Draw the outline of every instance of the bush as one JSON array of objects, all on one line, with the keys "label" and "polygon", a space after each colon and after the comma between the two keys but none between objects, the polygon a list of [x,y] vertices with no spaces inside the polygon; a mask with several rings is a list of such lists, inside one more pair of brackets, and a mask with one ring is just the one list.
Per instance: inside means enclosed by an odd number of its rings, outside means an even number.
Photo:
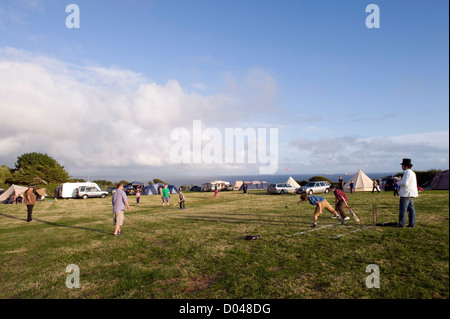
[{"label": "bush", "polygon": [[334,182],[327,178],[322,176],[314,176],[310,178],[309,181],[326,181],[330,183],[331,184],[335,183]]},{"label": "bush", "polygon": [[34,152],[24,154],[18,157],[15,169],[12,178],[13,183],[25,185],[36,184],[49,184],[66,182],[69,178],[68,172],[54,159],[46,154],[43,154]]},{"label": "bush", "polygon": [[94,180],[93,183],[95,183],[99,185],[103,190],[108,188],[109,187],[113,187],[115,186],[113,182],[105,180]]},{"label": "bush", "polygon": [[307,180],[303,180],[299,181],[301,180],[296,180],[297,183],[301,186],[303,186],[307,184],[309,182]]}]

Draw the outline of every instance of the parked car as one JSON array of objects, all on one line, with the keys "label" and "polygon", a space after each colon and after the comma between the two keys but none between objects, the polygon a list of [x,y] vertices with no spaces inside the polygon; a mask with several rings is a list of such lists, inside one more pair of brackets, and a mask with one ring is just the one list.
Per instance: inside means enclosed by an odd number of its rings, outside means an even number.
[{"label": "parked car", "polygon": [[305,193],[309,195],[321,193],[327,193],[329,192],[329,188],[331,185],[329,182],[325,181],[312,181],[301,187],[296,190],[296,193],[301,194],[301,193]]},{"label": "parked car", "polygon": [[76,197],[79,198],[87,199],[88,198],[96,198],[100,197],[101,198],[105,198],[108,194],[108,192],[95,188],[97,187],[91,187],[81,186],[77,188],[77,193]]},{"label": "parked car", "polygon": [[267,193],[272,194],[278,194],[291,193],[295,193],[295,187],[292,186],[286,183],[275,183],[273,184],[269,184],[267,189]]},{"label": "parked car", "polygon": [[386,191],[390,191],[394,190],[394,177],[390,176],[388,176],[381,178],[379,181],[380,187],[383,183],[383,189]]},{"label": "parked car", "polygon": [[108,187],[107,190],[108,194],[114,194],[117,189],[116,187]]},{"label": "parked car", "polygon": [[136,189],[132,186],[127,186],[129,187],[124,187],[124,189],[123,189],[127,196],[134,195],[136,194]]}]

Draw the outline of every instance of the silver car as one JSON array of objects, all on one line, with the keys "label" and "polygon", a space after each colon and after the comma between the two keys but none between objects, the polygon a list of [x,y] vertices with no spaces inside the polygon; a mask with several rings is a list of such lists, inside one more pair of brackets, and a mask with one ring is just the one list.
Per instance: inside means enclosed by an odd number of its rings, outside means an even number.
[{"label": "silver car", "polygon": [[268,193],[271,194],[278,194],[291,193],[295,193],[295,187],[292,186],[286,183],[275,183],[273,184],[269,184],[267,190]]},{"label": "silver car", "polygon": [[77,198],[83,198],[83,199],[99,197],[101,198],[105,198],[108,194],[108,193],[109,192],[100,190],[95,187],[91,187],[81,186],[77,188]]},{"label": "silver car", "polygon": [[327,193],[329,192],[329,188],[331,185],[329,182],[325,181],[311,181],[313,182],[308,182],[307,184],[300,188],[295,191],[300,194],[305,193],[309,195],[321,193]]}]

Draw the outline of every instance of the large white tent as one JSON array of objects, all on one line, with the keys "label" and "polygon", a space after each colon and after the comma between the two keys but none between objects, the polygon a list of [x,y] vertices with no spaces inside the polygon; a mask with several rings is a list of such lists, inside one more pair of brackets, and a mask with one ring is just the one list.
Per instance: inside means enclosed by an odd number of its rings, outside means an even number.
[{"label": "large white tent", "polygon": [[354,190],[357,191],[372,191],[373,185],[373,181],[361,170],[359,170],[356,174],[351,177],[344,186],[344,191],[349,192],[350,190],[350,184],[353,179],[354,185]]},{"label": "large white tent", "polygon": [[12,184],[3,194],[0,195],[0,202],[2,202],[7,199],[12,195],[19,196],[19,195],[23,195],[28,188],[29,187],[20,186]]}]

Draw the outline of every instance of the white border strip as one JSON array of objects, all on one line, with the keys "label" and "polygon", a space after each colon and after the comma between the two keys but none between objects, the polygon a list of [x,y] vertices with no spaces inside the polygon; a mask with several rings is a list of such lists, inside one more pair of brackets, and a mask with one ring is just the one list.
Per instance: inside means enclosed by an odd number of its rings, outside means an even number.
[{"label": "white border strip", "polygon": [[375,226],[369,226],[367,227],[358,229],[351,231],[347,233],[343,233],[333,237],[326,237],[332,239],[336,239],[346,235],[354,233],[359,231],[366,230]]},{"label": "white border strip", "polygon": [[327,225],[317,228],[312,229],[307,231],[299,232],[295,233],[291,235],[287,235],[290,237],[297,235],[301,235],[307,233],[315,231],[329,227],[334,226],[341,225],[339,224],[331,224]]}]

